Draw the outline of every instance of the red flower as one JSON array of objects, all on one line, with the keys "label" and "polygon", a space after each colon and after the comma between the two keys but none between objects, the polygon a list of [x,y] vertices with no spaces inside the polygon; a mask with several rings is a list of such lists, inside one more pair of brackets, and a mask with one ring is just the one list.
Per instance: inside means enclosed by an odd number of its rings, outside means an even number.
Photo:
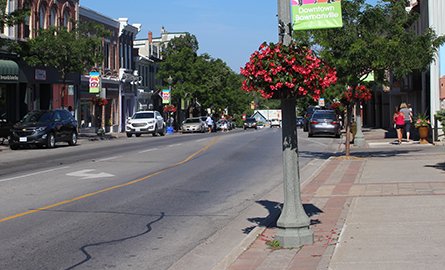
[{"label": "red flower", "polygon": [[287,46],[280,43],[276,44],[269,44],[263,43],[258,50],[252,54],[249,61],[239,72],[245,77],[242,85],[242,89],[248,92],[255,91],[259,93],[265,98],[285,98],[293,96],[299,97],[308,95],[317,100],[326,88],[336,83],[337,78],[335,70],[330,67],[316,56],[310,49],[296,45],[295,42]]},{"label": "red flower", "polygon": [[163,109],[164,112],[173,112],[173,113],[177,111],[177,108],[173,105],[166,105]]}]

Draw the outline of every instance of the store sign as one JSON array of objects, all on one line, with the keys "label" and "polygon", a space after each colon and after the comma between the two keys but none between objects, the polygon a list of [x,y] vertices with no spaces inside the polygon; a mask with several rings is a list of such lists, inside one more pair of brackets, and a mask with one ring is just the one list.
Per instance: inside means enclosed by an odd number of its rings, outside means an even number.
[{"label": "store sign", "polygon": [[18,75],[4,74],[6,75],[0,74],[0,81],[18,81],[19,78]]},{"label": "store sign", "polygon": [[170,104],[171,94],[170,95],[170,91],[169,89],[166,89],[162,90],[161,94],[162,100],[162,104]]},{"label": "store sign", "polygon": [[342,19],[341,0],[291,0],[293,30],[308,30],[313,29],[336,28],[343,26]]},{"label": "store sign", "polygon": [[95,71],[93,71],[89,73],[90,78],[89,81],[89,93],[97,94],[100,93],[101,86],[101,82],[100,73]]},{"label": "store sign", "polygon": [[35,80],[41,80],[43,81],[47,79],[47,77],[46,70],[36,69],[35,70]]}]

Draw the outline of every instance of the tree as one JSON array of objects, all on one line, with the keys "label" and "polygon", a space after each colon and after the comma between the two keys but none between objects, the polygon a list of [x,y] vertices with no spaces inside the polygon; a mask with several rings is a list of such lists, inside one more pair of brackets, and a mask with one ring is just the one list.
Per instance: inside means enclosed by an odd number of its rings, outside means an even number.
[{"label": "tree", "polygon": [[[373,6],[366,4],[364,0],[343,0],[342,5],[344,26],[340,28],[307,31],[303,36],[308,37],[301,42],[310,42],[312,46],[316,44],[322,58],[336,68],[338,76],[338,83],[343,91],[337,99],[342,99],[347,91],[351,91],[350,95],[354,97],[359,86],[366,85],[365,78],[374,71],[375,77],[375,83],[382,85],[388,85],[387,71],[391,72],[396,78],[401,78],[416,70],[423,70],[431,63],[439,45],[444,41],[444,37],[437,37],[432,29],[428,29],[422,34],[415,33],[413,29],[409,28],[418,17],[416,13],[408,13],[405,9],[407,1],[391,1]],[[346,135],[346,155],[350,156],[350,135],[352,108],[357,99],[353,99],[345,104],[347,108]]]},{"label": "tree", "polygon": [[82,73],[88,71],[93,67],[102,62],[103,55],[102,52],[102,39],[110,34],[101,25],[89,24],[79,24],[79,27],[69,31],[65,28],[52,28],[40,30],[38,36],[28,41],[24,49],[25,54],[24,59],[30,66],[36,66],[53,67],[58,71],[64,83],[69,73]]},{"label": "tree", "polygon": [[241,90],[241,84],[242,78],[231,70],[223,60],[219,59],[215,59],[207,54],[198,55],[198,42],[195,36],[188,34],[185,36],[174,38],[168,44],[166,49],[163,54],[164,59],[161,63],[158,75],[161,80],[166,82],[169,77],[173,78],[172,87],[172,93],[173,99],[195,99],[199,101],[204,108],[210,108],[217,113],[222,113],[225,109],[229,109],[229,114],[240,114],[245,111],[250,101],[249,95]]},{"label": "tree", "polygon": [[[29,12],[29,9],[19,9],[10,13],[7,13],[6,9],[7,5],[7,0],[0,0],[0,29],[2,29],[6,26],[13,26],[18,24],[25,20],[26,16],[28,16]],[[7,51],[16,51],[18,50],[18,46],[17,42],[13,39],[4,39],[0,38],[0,48]]]}]

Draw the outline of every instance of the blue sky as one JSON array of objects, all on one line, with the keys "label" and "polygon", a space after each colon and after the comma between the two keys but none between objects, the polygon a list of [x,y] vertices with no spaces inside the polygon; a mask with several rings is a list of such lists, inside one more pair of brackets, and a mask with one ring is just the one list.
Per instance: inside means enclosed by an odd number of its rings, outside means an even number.
[{"label": "blue sky", "polygon": [[[162,25],[168,32],[189,32],[197,37],[200,49],[199,54],[207,53],[214,58],[219,58],[226,62],[235,72],[239,72],[239,68],[247,62],[251,53],[257,49],[262,42],[274,42],[278,41],[277,32],[277,0],[162,0],[129,0],[125,1],[117,0],[100,1],[96,0],[80,0],[80,5],[89,8],[111,18],[128,18],[130,24],[141,23],[143,28],[136,38],[145,38],[148,32],[152,30],[154,38],[159,36]],[[367,0],[372,4],[378,0]]]}]

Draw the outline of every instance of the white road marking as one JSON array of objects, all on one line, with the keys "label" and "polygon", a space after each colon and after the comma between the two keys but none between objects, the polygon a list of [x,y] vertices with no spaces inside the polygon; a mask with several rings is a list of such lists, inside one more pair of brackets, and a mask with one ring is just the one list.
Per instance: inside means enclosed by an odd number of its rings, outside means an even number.
[{"label": "white road marking", "polygon": [[65,167],[60,167],[52,169],[41,171],[36,172],[24,175],[9,178],[1,179],[0,178],[0,182],[4,182],[16,179],[23,178],[36,175],[41,174],[58,170],[69,168],[69,166],[63,166]]},{"label": "white road marking", "polygon": [[173,147],[183,145],[180,143],[178,144],[169,145],[168,147]]},{"label": "white road marking", "polygon": [[81,179],[91,179],[98,178],[111,177],[115,176],[113,174],[105,173],[106,172],[94,173],[90,173],[96,170],[92,169],[85,169],[87,170],[82,170],[66,174],[68,176],[81,177]]},{"label": "white road marking", "polygon": [[110,160],[116,159],[122,157],[120,156],[112,156],[114,157],[105,158],[97,160],[97,162],[109,161]]},{"label": "white road marking", "polygon": [[143,151],[137,152],[140,153],[144,153],[154,151],[159,149],[157,148],[150,148],[152,149],[148,149]]}]

